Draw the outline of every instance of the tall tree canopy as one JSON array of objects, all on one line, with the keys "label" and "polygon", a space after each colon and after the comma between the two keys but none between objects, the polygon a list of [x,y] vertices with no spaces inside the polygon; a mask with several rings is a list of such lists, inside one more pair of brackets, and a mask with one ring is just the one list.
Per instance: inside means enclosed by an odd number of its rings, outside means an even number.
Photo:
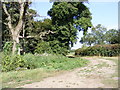
[{"label": "tall tree canopy", "polygon": [[107,30],[107,28],[106,28],[100,24],[96,25],[98,26],[92,28],[91,32],[86,34],[86,35],[81,38],[80,42],[83,44],[85,43],[86,44],[91,46],[93,43],[93,45],[102,44],[115,44],[119,42],[118,39],[118,34],[119,34],[117,30],[113,29]]},{"label": "tall tree canopy", "polygon": [[83,2],[54,2],[53,6],[52,7],[48,12],[48,16],[49,14],[52,20],[53,27],[52,28],[53,32],[54,32],[56,33],[52,36],[50,41],[53,41],[52,44],[55,48],[55,46],[57,47],[61,47],[68,50],[69,49],[73,46],[73,42],[74,44],[77,40],[77,31],[80,30],[78,31],[83,31],[85,35],[86,31],[87,33],[88,28],[92,26],[91,22],[92,16],[91,18],[91,14],[89,10],[84,4]]},{"label": "tall tree canopy", "polygon": [[[49,39],[52,37],[50,35],[54,32],[51,31],[52,23],[51,25],[51,20],[49,19],[43,19],[45,20],[35,21],[34,21],[33,25],[32,30],[27,30],[29,31],[29,35],[27,35],[32,37],[30,38],[28,38],[27,41],[28,43],[26,47],[27,52],[28,52],[32,51],[30,52],[34,53],[34,49],[36,54],[37,53],[41,51],[40,49],[48,48],[47,46],[46,48],[46,42],[49,42]],[[46,49],[47,50],[42,50],[44,51],[48,50]],[[43,45],[44,43],[45,45]],[[36,48],[37,50],[35,50]]]},{"label": "tall tree canopy", "polygon": [[97,44],[105,44],[105,35],[104,35],[107,30],[107,29],[100,24],[98,24],[98,25],[92,28],[91,33],[87,33],[86,35],[81,38],[80,42],[82,43],[86,43],[86,44],[91,46],[92,44],[96,45]]},{"label": "tall tree canopy", "polygon": [[110,44],[114,44],[119,43],[119,31],[115,29],[111,29],[107,31],[105,35],[106,39],[106,42]]},{"label": "tall tree canopy", "polygon": [[[48,15],[52,16],[51,17],[51,21],[50,19],[46,19],[42,21],[34,21],[34,18],[32,17],[36,16],[36,12],[34,10],[30,9],[29,8],[29,2],[22,2],[22,0],[19,0],[19,2],[3,2],[3,20],[4,36],[3,34],[4,40],[7,36],[7,35],[12,37],[9,39],[13,41],[13,50],[12,48],[13,54],[17,51],[17,45],[20,44],[23,46],[23,50],[26,52],[34,52],[37,47],[38,51],[37,50],[35,51],[39,52],[39,46],[41,49],[41,45],[43,47],[46,45],[48,45],[52,51],[52,52],[57,53],[61,53],[65,52],[70,49],[73,45],[77,40],[77,31],[83,31],[85,35],[86,31],[87,33],[88,28],[92,26],[91,21],[92,18],[89,9],[81,2],[56,2],[54,3],[52,8],[48,11]],[[46,50],[43,51],[46,52]]]},{"label": "tall tree canopy", "polygon": [[[96,41],[95,36],[94,37],[92,33],[89,33],[87,34],[81,38],[80,42],[83,44],[89,45],[91,46],[94,42],[95,44],[95,39]],[[83,45],[83,46],[84,46],[85,45]]]}]

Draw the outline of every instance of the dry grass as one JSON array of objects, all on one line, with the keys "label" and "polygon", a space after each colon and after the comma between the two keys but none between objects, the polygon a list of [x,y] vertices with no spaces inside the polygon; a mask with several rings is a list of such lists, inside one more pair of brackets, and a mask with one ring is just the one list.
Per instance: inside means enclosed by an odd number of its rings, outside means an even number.
[{"label": "dry grass", "polygon": [[38,68],[38,69],[29,70],[19,71],[15,71],[9,72],[5,73],[7,72],[1,74],[0,77],[2,77],[2,88],[13,88],[26,84],[40,81],[44,78],[56,75],[57,74],[63,72],[61,71],[57,71],[53,70],[55,71],[51,70],[46,70]]}]

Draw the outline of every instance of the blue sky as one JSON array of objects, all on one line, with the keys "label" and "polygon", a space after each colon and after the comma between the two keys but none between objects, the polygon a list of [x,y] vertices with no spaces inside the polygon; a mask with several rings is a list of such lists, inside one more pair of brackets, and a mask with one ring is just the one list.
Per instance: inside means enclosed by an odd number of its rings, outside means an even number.
[{"label": "blue sky", "polygon": [[[102,24],[104,26],[109,29],[113,29],[113,28],[117,29],[118,27],[118,2],[89,2],[89,4],[87,3],[84,4],[88,7],[89,7],[90,11],[92,14],[92,19],[93,17],[92,22],[92,23],[95,27],[97,24]],[[49,16],[47,15],[47,11],[52,7],[52,3],[46,2],[33,2],[31,6],[31,8],[37,11],[39,15],[44,16],[48,16],[47,17],[37,18],[35,19],[40,19],[49,18]],[[76,49],[81,47],[83,45],[79,43],[80,39],[82,35],[82,32],[79,32],[78,35],[79,38],[77,43],[76,43],[72,49]]]}]

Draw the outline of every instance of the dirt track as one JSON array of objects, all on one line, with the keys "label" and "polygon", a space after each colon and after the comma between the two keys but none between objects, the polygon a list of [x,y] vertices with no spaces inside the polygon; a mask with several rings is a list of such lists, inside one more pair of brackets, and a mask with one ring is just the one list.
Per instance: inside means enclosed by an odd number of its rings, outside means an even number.
[{"label": "dirt track", "polygon": [[[89,65],[85,66],[87,67],[84,67],[76,69],[72,70],[74,71],[64,73],[53,77],[49,77],[40,82],[36,82],[31,84],[27,84],[23,86],[20,87],[25,88],[112,88],[114,87],[115,89],[115,86],[110,85],[106,85],[101,81],[104,81],[104,79],[108,79],[112,78],[117,80],[118,77],[112,77],[112,75],[115,73],[117,65],[116,64],[116,63],[110,60],[107,60],[99,58],[94,58],[96,57],[92,58],[93,57],[89,58],[91,57],[85,59],[91,60],[90,61]],[[117,89],[117,84],[116,86]]]}]

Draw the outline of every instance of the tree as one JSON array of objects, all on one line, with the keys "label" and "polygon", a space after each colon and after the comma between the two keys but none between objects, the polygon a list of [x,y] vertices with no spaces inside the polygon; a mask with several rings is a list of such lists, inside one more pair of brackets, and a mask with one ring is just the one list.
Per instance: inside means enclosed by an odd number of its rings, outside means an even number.
[{"label": "tree", "polygon": [[95,39],[95,38],[92,33],[88,33],[88,34],[82,37],[80,41],[80,43],[84,44],[82,43],[84,43],[91,46],[93,43],[94,45]]},{"label": "tree", "polygon": [[[35,20],[34,22],[34,17],[37,17],[38,16],[36,11],[32,9],[29,9],[28,7],[27,12],[25,16],[26,17],[28,17],[24,19],[24,23],[21,31],[19,37],[19,45],[21,46],[19,46],[21,50],[20,54],[22,54],[26,52],[32,52],[33,50],[31,47],[31,43],[33,47],[35,46],[33,46],[35,39],[34,41],[33,35],[31,38],[32,32],[35,30],[34,25]],[[5,45],[6,42],[11,42],[12,40],[12,36],[10,31],[8,27],[9,26],[4,23],[7,23],[6,17],[7,18],[6,14],[4,12],[2,13],[4,17],[2,19],[2,33],[3,31],[2,36],[3,45]],[[13,13],[12,18],[12,19],[16,20],[16,17],[15,17]],[[19,14],[19,13],[16,12],[16,14],[20,15]],[[16,23],[17,21],[14,22]]]},{"label": "tree", "polygon": [[115,29],[111,29],[107,31],[105,35],[106,39],[106,42],[110,44],[114,44],[119,43],[119,36],[118,38],[119,34],[118,36],[119,32],[119,31]]},{"label": "tree", "polygon": [[[52,27],[51,21],[50,19],[46,19],[38,21],[34,21],[34,19],[33,16],[35,16],[36,16],[36,12],[33,10],[29,9],[29,13],[31,13],[27,16],[26,24],[24,28],[20,34],[20,39],[21,37],[20,41],[21,39],[21,44],[23,48],[23,52],[26,53],[33,53],[35,52],[36,54],[35,50],[37,49],[41,49],[39,47],[40,45],[44,46],[43,44],[47,43],[48,41],[49,43],[50,34],[51,34],[55,33],[51,31],[51,27]],[[34,15],[32,16],[28,16],[31,14],[32,15]],[[39,50],[36,52],[38,53]],[[42,49],[44,49],[43,47]]]},{"label": "tree", "polygon": [[25,22],[23,26],[23,28],[20,34],[20,42],[22,49],[21,54],[25,54],[26,52],[30,52],[29,53],[34,51],[33,47],[35,47],[34,44],[36,44],[35,36],[38,34],[34,35],[33,34],[32,35],[33,31],[37,30],[34,28],[34,22],[35,24],[34,17],[37,17],[38,15],[36,11],[32,9],[28,9],[26,16],[28,18],[25,18]]},{"label": "tree", "polygon": [[[2,5],[3,10],[7,17],[6,19],[7,23],[5,23],[8,27],[12,37],[13,43],[12,54],[16,54],[15,53],[17,50],[17,46],[19,43],[19,39],[20,33],[22,30],[23,24],[24,24],[27,11],[28,8],[30,3],[28,0],[26,0],[26,2],[21,1],[23,0],[18,0],[18,2],[2,2],[3,7]],[[18,54],[19,52],[21,50],[18,50]]]},{"label": "tree", "polygon": [[83,36],[80,41],[82,43],[86,43],[86,44],[91,46],[93,44],[94,45],[101,44],[105,44],[106,39],[105,38],[105,34],[107,30],[105,27],[100,24],[96,25],[98,26],[92,28],[91,33],[89,33]]},{"label": "tree", "polygon": [[84,34],[87,32],[88,28],[92,26],[91,22],[92,16],[91,18],[91,14],[89,10],[83,3],[84,2],[54,2],[53,6],[52,7],[48,12],[48,16],[49,14],[52,20],[52,25],[53,25],[52,29],[54,33],[55,32],[56,33],[52,35],[50,39],[51,43],[52,41],[51,46],[53,47],[57,47],[58,50],[56,51],[59,51],[58,47],[61,47],[63,49],[69,50],[73,45],[77,40],[77,33],[78,29],[80,32],[81,30],[85,33]]},{"label": "tree", "polygon": [[105,27],[100,24],[96,25],[98,26],[92,28],[92,32],[91,32],[93,35],[95,39],[95,44],[105,44],[105,33],[107,30]]},{"label": "tree", "polygon": [[98,26],[92,28],[91,33],[89,33],[82,37],[80,41],[82,43],[84,43],[91,46],[91,44],[95,45],[100,44],[114,44],[119,43],[119,38],[118,40],[119,33],[120,32],[114,29],[107,30],[107,29],[100,24],[96,25]]}]

